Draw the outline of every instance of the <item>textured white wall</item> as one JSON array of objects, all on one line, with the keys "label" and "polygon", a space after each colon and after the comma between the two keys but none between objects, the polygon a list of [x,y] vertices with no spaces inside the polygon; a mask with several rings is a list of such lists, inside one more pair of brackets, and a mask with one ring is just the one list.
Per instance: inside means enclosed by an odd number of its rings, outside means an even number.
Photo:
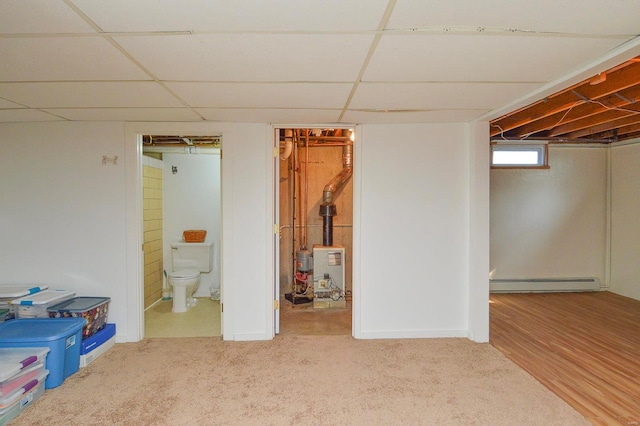
[{"label": "textured white wall", "polygon": [[591,148],[550,146],[549,170],[491,170],[490,227],[490,268],[493,278],[597,277],[605,284],[607,187],[607,147]]},{"label": "textured white wall", "polygon": [[611,235],[611,290],[622,295],[640,300],[640,166],[640,144],[619,146],[611,148],[612,180]]},{"label": "textured white wall", "polygon": [[[201,282],[195,294],[198,297],[206,297],[211,295],[211,288],[220,289],[220,216],[221,212],[220,197],[220,155],[204,154],[192,155],[171,153],[163,155],[163,212],[164,244],[164,265],[167,272],[172,271],[170,242],[182,241],[182,232],[187,229],[203,229],[207,230],[206,240],[214,242],[214,265],[211,273],[201,273]],[[174,174],[171,169],[175,166],[179,172]]]},{"label": "textured white wall", "polygon": [[360,168],[354,188],[354,194],[359,188],[360,229],[354,233],[354,252],[360,251],[360,259],[355,264],[358,270],[354,272],[354,292],[359,291],[361,299],[357,309],[360,315],[355,336],[364,338],[468,336],[469,270],[469,215],[470,157],[468,126],[460,124],[433,124],[429,125],[363,125],[358,137],[359,145],[357,164]]},{"label": "textured white wall", "polygon": [[[118,331],[126,334],[127,320],[126,268],[125,161],[122,123],[57,123],[0,124],[0,284],[48,284],[50,288],[74,290],[78,296],[110,296],[109,321],[117,323]],[[117,156],[117,165],[101,163],[104,155],[110,158]]]}]

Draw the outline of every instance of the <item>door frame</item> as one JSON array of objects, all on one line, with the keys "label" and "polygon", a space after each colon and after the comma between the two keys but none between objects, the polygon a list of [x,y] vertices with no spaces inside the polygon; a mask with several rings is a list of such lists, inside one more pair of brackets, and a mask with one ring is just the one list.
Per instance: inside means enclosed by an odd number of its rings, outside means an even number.
[{"label": "door frame", "polygon": [[[143,204],[142,177],[143,169],[142,136],[146,134],[188,134],[206,136],[216,136],[224,133],[215,130],[211,124],[191,123],[141,123],[127,122],[124,127],[125,159],[126,225],[126,271],[127,293],[126,315],[127,321],[126,333],[128,342],[136,342],[144,339],[144,263],[143,240]],[[224,284],[221,275],[220,280],[220,301],[222,306],[224,299]],[[221,334],[224,339],[224,311],[221,310]],[[222,188],[223,172],[223,162],[221,156],[220,169],[220,179]],[[222,240],[219,247],[220,256],[220,264],[223,264]],[[224,147],[224,137],[221,143],[221,153]],[[221,227],[223,213],[221,208]]]},{"label": "door frame", "polygon": [[357,338],[360,333],[360,277],[359,270],[360,258],[359,254],[360,246],[359,240],[360,236],[359,230],[360,206],[359,200],[360,188],[360,156],[362,152],[360,139],[362,132],[362,126],[353,124],[327,125],[296,125],[272,125],[274,157],[272,165],[273,169],[273,214],[274,240],[272,245],[273,249],[273,290],[273,299],[278,302],[274,304],[273,335],[278,335],[280,326],[280,249],[279,245],[280,225],[279,221],[280,213],[279,207],[280,199],[279,180],[280,182],[279,134],[281,129],[350,129],[354,132],[353,155],[353,173],[351,179],[353,180],[352,211],[352,301],[351,315],[352,319],[352,336]]}]

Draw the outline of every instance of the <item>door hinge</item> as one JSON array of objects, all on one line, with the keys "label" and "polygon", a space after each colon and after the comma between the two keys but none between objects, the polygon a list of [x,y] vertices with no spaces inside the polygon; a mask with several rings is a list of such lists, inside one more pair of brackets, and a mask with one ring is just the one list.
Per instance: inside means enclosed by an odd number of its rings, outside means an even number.
[{"label": "door hinge", "polygon": [[280,230],[279,232],[279,226],[278,224],[274,224],[274,234],[279,234]]},{"label": "door hinge", "polygon": [[279,308],[279,300],[274,300],[274,310],[278,310]]},{"label": "door hinge", "polygon": [[274,158],[278,157],[279,155],[279,148],[275,147],[273,147],[273,154]]},{"label": "door hinge", "polygon": [[221,311],[222,314],[224,311],[224,304],[222,303],[220,303]]}]

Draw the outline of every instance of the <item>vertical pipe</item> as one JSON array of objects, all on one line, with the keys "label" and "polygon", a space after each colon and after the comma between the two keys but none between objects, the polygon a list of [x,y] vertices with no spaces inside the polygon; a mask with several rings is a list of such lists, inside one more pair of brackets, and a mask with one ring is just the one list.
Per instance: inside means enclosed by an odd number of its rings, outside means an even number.
[{"label": "vertical pipe", "polygon": [[305,155],[306,153],[305,164],[304,187],[304,220],[303,227],[304,225],[303,234],[303,238],[302,243],[303,249],[307,249],[307,237],[308,231],[307,227],[308,221],[308,175],[309,153],[309,130],[306,130]]},{"label": "vertical pipe", "polygon": [[292,194],[290,209],[292,217],[292,238],[291,255],[292,263],[293,281],[292,285],[293,293],[295,293],[296,260],[296,176],[297,150],[297,143],[295,139],[295,135],[293,135],[293,154],[290,158],[291,163],[290,167],[291,179],[291,196]]}]

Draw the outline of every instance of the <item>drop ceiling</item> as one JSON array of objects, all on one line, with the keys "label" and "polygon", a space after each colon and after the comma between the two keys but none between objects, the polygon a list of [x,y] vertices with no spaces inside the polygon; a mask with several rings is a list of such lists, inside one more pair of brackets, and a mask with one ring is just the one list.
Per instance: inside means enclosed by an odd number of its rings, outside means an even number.
[{"label": "drop ceiling", "polygon": [[[63,121],[219,121],[299,124],[461,122],[483,119],[499,125],[512,114],[640,55],[640,8],[635,0],[542,0],[536,1],[490,0],[479,2],[464,0],[433,1],[395,0],[243,0],[180,0],[159,2],[155,0],[0,0],[0,122]],[[493,136],[513,136],[523,132],[515,127],[497,134],[492,126]],[[549,111],[535,111],[548,118]],[[568,114],[576,114],[577,105]]]}]

